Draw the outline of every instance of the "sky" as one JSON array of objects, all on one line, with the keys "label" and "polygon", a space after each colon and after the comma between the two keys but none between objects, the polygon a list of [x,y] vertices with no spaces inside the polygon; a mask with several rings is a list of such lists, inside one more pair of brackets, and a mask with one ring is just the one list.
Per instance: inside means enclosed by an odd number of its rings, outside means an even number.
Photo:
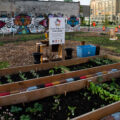
[{"label": "sky", "polygon": [[75,1],[80,1],[80,4],[83,5],[90,5],[90,0],[72,0]]}]

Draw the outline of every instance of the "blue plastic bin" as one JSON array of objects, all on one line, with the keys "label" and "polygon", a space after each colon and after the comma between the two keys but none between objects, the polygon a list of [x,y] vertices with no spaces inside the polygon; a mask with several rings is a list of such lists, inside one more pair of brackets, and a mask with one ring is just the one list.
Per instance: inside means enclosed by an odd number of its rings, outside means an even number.
[{"label": "blue plastic bin", "polygon": [[96,52],[96,46],[92,45],[84,45],[80,46],[77,46],[77,57],[84,57],[95,56]]}]

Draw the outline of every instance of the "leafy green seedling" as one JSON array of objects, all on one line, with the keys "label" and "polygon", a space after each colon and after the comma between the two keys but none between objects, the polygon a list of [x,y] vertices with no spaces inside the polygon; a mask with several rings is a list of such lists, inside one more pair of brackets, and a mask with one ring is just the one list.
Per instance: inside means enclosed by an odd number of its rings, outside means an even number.
[{"label": "leafy green seedling", "polygon": [[22,109],[22,108],[16,106],[12,106],[10,110],[10,112],[14,113],[18,113],[23,110]]},{"label": "leafy green seedling", "polygon": [[88,100],[92,99],[91,98],[91,96],[88,96]]},{"label": "leafy green seedling", "polygon": [[39,75],[33,70],[30,71],[30,72],[34,77],[39,78]]},{"label": "leafy green seedling", "polygon": [[70,113],[67,114],[70,115],[74,116],[76,107],[68,106],[68,108],[70,112]]},{"label": "leafy green seedling", "polygon": [[30,107],[26,108],[26,112],[28,112],[36,114],[38,112],[42,112],[43,109],[42,104],[36,103],[35,103],[33,108]]},{"label": "leafy green seedling", "polygon": [[5,77],[7,78],[7,82],[10,83],[12,83],[13,82],[10,76],[11,75],[6,75]]},{"label": "leafy green seedling", "polygon": [[55,110],[56,110],[60,103],[60,98],[59,100],[60,96],[61,95],[56,95],[58,96],[53,96],[54,100],[54,101],[52,109]]},{"label": "leafy green seedling", "polygon": [[31,120],[29,115],[22,115],[21,117],[20,115],[20,120]]},{"label": "leafy green seedling", "polygon": [[52,68],[50,71],[49,69],[49,74],[52,75],[54,75],[54,70]]},{"label": "leafy green seedling", "polygon": [[22,80],[27,80],[27,78],[26,78],[24,73],[20,72],[19,71],[19,75]]}]

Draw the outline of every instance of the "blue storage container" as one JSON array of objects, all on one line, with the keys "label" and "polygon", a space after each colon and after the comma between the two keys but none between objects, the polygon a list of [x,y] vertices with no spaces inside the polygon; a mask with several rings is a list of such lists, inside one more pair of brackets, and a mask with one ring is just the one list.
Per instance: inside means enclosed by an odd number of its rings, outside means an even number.
[{"label": "blue storage container", "polygon": [[92,45],[84,45],[80,46],[77,46],[77,57],[82,57],[95,56],[96,52],[96,46]]}]

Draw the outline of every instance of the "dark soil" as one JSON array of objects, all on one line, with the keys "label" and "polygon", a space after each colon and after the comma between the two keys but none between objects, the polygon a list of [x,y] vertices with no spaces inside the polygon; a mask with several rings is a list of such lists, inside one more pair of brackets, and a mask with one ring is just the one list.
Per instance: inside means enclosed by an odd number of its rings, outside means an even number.
[{"label": "dark soil", "polygon": [[[81,115],[88,112],[96,109],[101,107],[103,105],[107,105],[108,103],[103,100],[97,95],[92,95],[91,92],[86,89],[81,89],[81,90],[74,92],[67,93],[67,95],[61,95],[59,99],[60,104],[58,105],[56,109],[53,110],[53,107],[55,103],[55,100],[53,96],[49,97],[46,98],[38,101],[32,102],[29,103],[16,105],[17,107],[21,107],[22,109],[22,111],[18,113],[12,113],[15,119],[16,120],[20,120],[20,116],[24,114],[25,115],[29,115],[31,119],[29,120],[66,120],[68,117],[73,118],[73,117]],[[29,107],[33,108],[34,104],[36,102],[42,105],[43,110],[41,111],[43,112],[38,112],[35,114],[28,112],[25,111],[27,107]],[[12,106],[8,106],[6,107],[2,107],[2,109],[0,111],[0,116],[5,116],[5,113],[2,113],[6,111],[10,111],[11,107]],[[75,111],[75,115],[72,115],[69,109],[68,110],[68,106],[72,107],[76,107]],[[88,100],[89,96],[91,98]],[[70,112],[70,116],[69,114]]]}]

